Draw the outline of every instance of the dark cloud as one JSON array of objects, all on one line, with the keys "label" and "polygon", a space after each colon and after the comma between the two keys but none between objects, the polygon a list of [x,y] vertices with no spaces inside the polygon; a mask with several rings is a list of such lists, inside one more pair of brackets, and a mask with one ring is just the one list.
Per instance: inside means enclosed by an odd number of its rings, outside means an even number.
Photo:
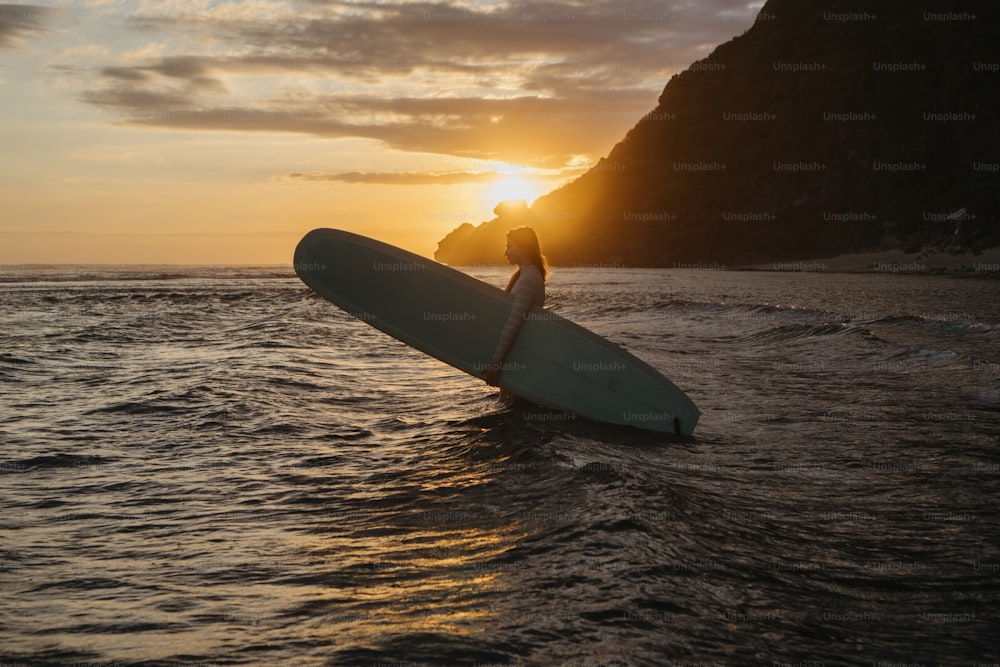
[{"label": "dark cloud", "polygon": [[144,109],[146,118],[150,124],[154,124],[158,121],[165,125],[169,125],[171,120],[168,110],[177,110],[187,108],[190,104],[190,96],[182,91],[152,91],[122,87],[116,87],[97,91],[89,91],[83,94],[83,100],[95,105],[123,109]]},{"label": "dark cloud", "polygon": [[[703,45],[716,43],[726,30],[717,16],[746,10],[747,3],[730,0],[670,4],[660,0],[598,0],[588,3],[517,0],[500,9],[477,11],[445,3],[303,3],[332,9],[327,17],[306,16],[300,19],[214,20],[198,14],[136,17],[131,20],[144,28],[203,30],[213,37],[249,48],[248,54],[219,64],[234,69],[309,70],[363,78],[405,75],[422,68],[445,73],[477,73],[487,76],[503,66],[531,67],[558,72],[573,68],[575,83],[586,82],[589,72],[611,70],[619,83],[662,79],[663,71],[679,68],[694,60]],[[333,9],[350,8],[350,14],[337,14]]]},{"label": "dark cloud", "polygon": [[[106,67],[99,70],[103,78],[126,84],[137,84],[156,83],[156,75],[187,84],[187,88],[192,91],[205,90],[226,91],[224,84],[218,78],[207,76],[208,67],[201,63],[199,59],[189,58],[171,58],[152,65],[123,67],[117,66]],[[169,82],[171,86],[175,82]]]},{"label": "dark cloud", "polygon": [[8,49],[17,47],[25,39],[43,34],[49,30],[48,22],[59,14],[58,10],[44,6],[26,5],[0,4],[0,49]]},{"label": "dark cloud", "polygon": [[[739,29],[730,21],[719,21],[720,12],[749,13],[747,2],[716,0],[672,5],[661,0],[596,0],[592,2],[517,0],[493,9],[476,9],[444,2],[385,3],[299,1],[301,12],[259,16],[203,13],[164,16],[140,15],[130,20],[141,29],[203,34],[230,54],[169,57],[137,66],[106,66],[83,100],[116,111],[125,122],[178,128],[297,132],[330,137],[356,136],[377,139],[397,149],[524,162],[538,166],[565,165],[570,155],[602,152],[653,105],[669,74],[706,55],[703,48],[729,38]],[[342,81],[347,94],[303,96],[277,90],[256,100],[229,97],[223,81],[227,75],[310,77]]]},{"label": "dark cloud", "polygon": [[149,90],[127,86],[113,86],[85,93],[84,101],[126,113],[124,121],[132,124],[190,129],[306,133],[329,138],[360,137],[375,139],[400,150],[509,161],[547,168],[563,168],[571,155],[603,151],[653,103],[656,94],[607,91],[564,99],[525,97],[506,99],[461,98],[391,98],[360,96],[317,96],[263,100],[253,106],[199,106],[197,90],[173,88]]},{"label": "dark cloud", "polygon": [[149,80],[150,76],[146,68],[134,67],[106,67],[101,70],[101,74],[106,78],[118,80],[126,82],[145,82]]}]

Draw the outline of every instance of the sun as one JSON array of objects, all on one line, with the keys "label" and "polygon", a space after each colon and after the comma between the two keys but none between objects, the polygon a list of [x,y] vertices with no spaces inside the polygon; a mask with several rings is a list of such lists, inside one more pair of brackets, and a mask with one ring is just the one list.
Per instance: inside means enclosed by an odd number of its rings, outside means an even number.
[{"label": "sun", "polygon": [[530,206],[542,193],[542,186],[536,181],[519,176],[504,176],[491,185],[489,193],[489,199],[496,204],[509,200],[523,200]]}]

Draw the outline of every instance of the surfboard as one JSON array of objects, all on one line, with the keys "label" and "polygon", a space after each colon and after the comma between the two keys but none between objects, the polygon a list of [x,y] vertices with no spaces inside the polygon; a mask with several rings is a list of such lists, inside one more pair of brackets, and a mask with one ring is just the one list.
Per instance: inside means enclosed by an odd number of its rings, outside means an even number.
[{"label": "surfboard", "polygon": [[[509,293],[458,270],[397,247],[347,231],[323,228],[308,232],[296,247],[293,266],[300,279],[316,293],[360,320],[421,351],[471,375],[481,378],[493,354],[514,300]],[[501,368],[498,386],[540,406],[603,422],[631,426],[650,431],[691,435],[701,414],[692,400],[660,372],[621,347],[547,309],[532,308]]]}]

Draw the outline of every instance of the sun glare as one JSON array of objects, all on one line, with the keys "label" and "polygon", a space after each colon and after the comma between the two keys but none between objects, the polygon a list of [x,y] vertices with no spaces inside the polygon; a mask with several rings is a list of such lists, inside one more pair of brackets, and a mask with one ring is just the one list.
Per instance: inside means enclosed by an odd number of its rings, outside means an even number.
[{"label": "sun glare", "polygon": [[509,200],[524,200],[529,205],[542,194],[542,186],[536,181],[518,176],[506,176],[493,183],[490,188],[489,197],[494,204]]}]

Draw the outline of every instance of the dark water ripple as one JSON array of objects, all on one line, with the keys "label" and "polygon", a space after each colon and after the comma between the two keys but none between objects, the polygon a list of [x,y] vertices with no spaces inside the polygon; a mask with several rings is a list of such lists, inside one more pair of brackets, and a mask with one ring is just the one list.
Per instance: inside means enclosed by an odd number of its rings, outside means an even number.
[{"label": "dark water ripple", "polygon": [[[558,271],[549,289],[554,309],[631,348],[688,390],[704,412],[696,436],[679,441],[531,409],[501,410],[485,386],[348,318],[290,278],[223,268],[78,275],[52,268],[43,282],[8,275],[0,292],[0,654],[2,664],[604,665],[883,664],[968,665],[1000,663],[997,635],[1000,592],[1000,288],[993,282],[923,277],[659,271]],[[502,272],[481,274],[499,284]]]}]

